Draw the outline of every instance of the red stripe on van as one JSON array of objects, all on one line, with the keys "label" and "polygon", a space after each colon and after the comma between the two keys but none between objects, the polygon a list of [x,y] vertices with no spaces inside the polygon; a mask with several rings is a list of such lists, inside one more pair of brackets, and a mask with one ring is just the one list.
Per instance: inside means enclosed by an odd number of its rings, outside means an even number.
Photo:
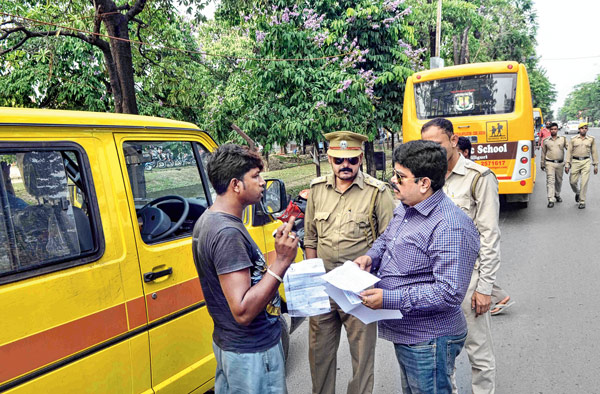
[{"label": "red stripe on van", "polygon": [[146,308],[145,301],[144,297],[140,297],[126,302],[127,307],[127,311],[129,326],[129,330],[134,329],[147,323]]},{"label": "red stripe on van", "polygon": [[0,347],[0,382],[4,382],[34,370],[117,336],[127,331],[127,321],[125,305],[121,304],[102,311],[18,340]]},{"label": "red stripe on van", "polygon": [[146,302],[148,306],[148,314],[150,322],[166,316],[173,313],[200,302],[204,300],[204,298],[199,278],[196,277],[192,279],[156,292],[156,298],[152,298],[151,294],[146,295]]}]

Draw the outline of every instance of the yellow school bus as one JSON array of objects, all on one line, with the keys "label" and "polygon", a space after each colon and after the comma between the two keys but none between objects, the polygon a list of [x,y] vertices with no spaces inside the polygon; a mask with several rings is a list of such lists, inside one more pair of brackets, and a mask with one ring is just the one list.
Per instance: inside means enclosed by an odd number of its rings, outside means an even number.
[{"label": "yellow school bus", "polygon": [[496,175],[499,181],[499,192],[510,202],[519,202],[526,205],[533,190],[535,179],[533,112],[531,95],[527,72],[524,65],[511,61],[462,65],[418,72],[409,77],[406,84],[403,118],[403,137],[405,142],[421,138],[420,131],[423,124],[436,117],[445,117],[453,122],[455,134],[468,137],[472,143],[472,152],[471,159],[491,169]]}]

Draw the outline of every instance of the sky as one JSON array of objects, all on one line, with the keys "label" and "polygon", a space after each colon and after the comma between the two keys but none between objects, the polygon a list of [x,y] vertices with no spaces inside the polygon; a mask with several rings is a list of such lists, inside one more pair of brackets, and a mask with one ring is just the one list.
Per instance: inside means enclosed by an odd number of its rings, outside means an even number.
[{"label": "sky", "polygon": [[565,99],[572,90],[574,86],[580,83],[593,81],[600,72],[600,25],[599,21],[600,13],[600,3],[596,0],[570,0],[566,1],[546,0],[535,0],[535,7],[537,11],[539,28],[537,34],[537,54],[541,57],[540,65],[547,70],[547,75],[551,83],[555,85],[557,92],[557,100],[553,106],[554,115],[558,117],[558,108],[562,107]]}]

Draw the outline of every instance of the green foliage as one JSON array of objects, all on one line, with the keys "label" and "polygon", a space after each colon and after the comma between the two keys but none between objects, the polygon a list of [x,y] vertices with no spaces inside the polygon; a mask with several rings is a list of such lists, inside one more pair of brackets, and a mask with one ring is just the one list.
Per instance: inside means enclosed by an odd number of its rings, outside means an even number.
[{"label": "green foliage", "polygon": [[590,122],[597,122],[600,118],[600,75],[593,81],[580,84],[576,86],[566,99],[564,105],[559,111],[559,119],[563,121],[580,119],[589,121]]}]

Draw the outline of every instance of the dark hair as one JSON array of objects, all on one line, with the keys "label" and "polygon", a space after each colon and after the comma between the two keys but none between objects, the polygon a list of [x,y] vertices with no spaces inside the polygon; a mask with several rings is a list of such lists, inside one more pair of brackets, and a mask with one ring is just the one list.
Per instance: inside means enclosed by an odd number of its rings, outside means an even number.
[{"label": "dark hair", "polygon": [[422,133],[432,126],[436,126],[443,130],[448,136],[450,138],[454,135],[453,126],[452,122],[447,119],[443,118],[436,118],[429,121],[423,125],[421,129],[421,133]]},{"label": "dark hair", "polygon": [[393,163],[397,163],[409,169],[415,177],[426,177],[431,180],[432,188],[434,192],[442,188],[445,182],[445,178],[448,164],[447,159],[446,150],[437,143],[431,141],[415,140],[398,146],[393,153]]},{"label": "dark hair", "polygon": [[472,147],[471,141],[466,137],[462,136],[460,136],[458,140],[458,144],[459,150],[463,151],[468,149],[470,153],[470,151]]},{"label": "dark hair", "polygon": [[557,127],[558,127],[558,124],[555,122],[551,122],[553,123],[550,123],[548,128]]},{"label": "dark hair", "polygon": [[209,179],[217,194],[221,195],[225,193],[231,180],[236,179],[242,180],[244,175],[249,171],[255,168],[263,169],[263,164],[262,159],[259,153],[246,147],[234,144],[223,144],[209,156],[207,166],[207,171]]}]

